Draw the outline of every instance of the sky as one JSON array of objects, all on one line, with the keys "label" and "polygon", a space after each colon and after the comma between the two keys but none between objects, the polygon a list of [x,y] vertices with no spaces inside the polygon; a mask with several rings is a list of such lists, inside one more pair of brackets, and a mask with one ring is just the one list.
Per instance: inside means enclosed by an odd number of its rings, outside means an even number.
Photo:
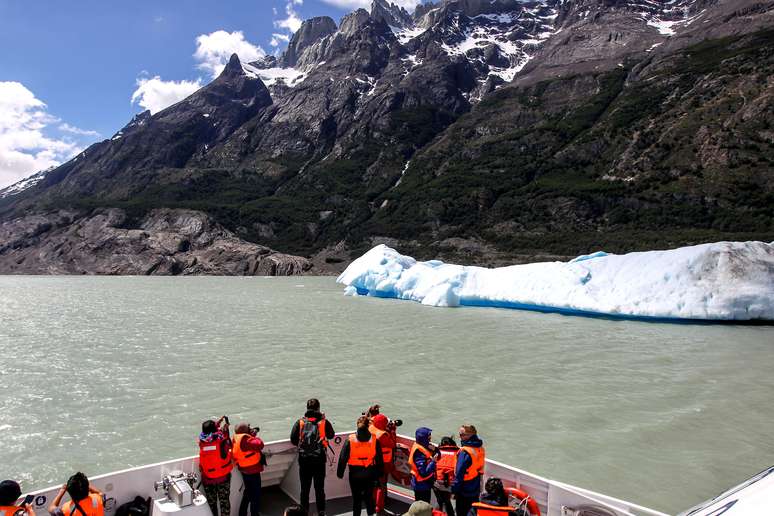
[{"label": "sky", "polygon": [[[307,17],[328,15],[338,22],[343,15],[358,7],[369,8],[370,0],[167,0],[0,0],[0,189],[34,173],[66,161],[92,143],[111,137],[136,114],[148,109],[155,112],[185,97],[215,77],[234,51],[245,61],[284,50],[290,36]],[[391,0],[411,9],[420,0]]]}]

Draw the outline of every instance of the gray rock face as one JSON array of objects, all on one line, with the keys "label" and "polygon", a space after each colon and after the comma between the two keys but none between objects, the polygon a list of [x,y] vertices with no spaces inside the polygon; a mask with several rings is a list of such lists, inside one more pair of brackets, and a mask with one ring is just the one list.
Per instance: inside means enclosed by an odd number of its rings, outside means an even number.
[{"label": "gray rock face", "polygon": [[62,211],[45,215],[34,215],[11,220],[0,224],[0,274],[98,274],[121,275],[298,275],[309,271],[312,265],[310,261],[301,257],[278,253],[266,247],[241,240],[214,222],[204,213],[188,210],[158,210],[151,212],[136,229],[126,229],[126,214],[120,209],[107,209],[86,216],[73,212]]},{"label": "gray rock face", "polygon": [[323,17],[317,17],[305,20],[299,30],[293,35],[285,52],[284,52],[280,61],[283,67],[295,67],[302,59],[305,50],[325,37],[335,33],[337,29],[336,23],[329,17],[325,16]]}]

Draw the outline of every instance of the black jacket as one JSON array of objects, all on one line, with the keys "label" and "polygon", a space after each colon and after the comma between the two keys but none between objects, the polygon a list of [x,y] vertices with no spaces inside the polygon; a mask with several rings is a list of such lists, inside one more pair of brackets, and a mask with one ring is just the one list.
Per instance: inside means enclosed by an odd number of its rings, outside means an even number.
[{"label": "black jacket", "polygon": [[[349,466],[349,471],[350,479],[361,480],[371,480],[375,481],[381,477],[383,473],[384,467],[383,457],[380,444],[377,439],[376,444],[376,453],[374,465],[365,467],[361,466]],[[350,442],[348,436],[340,452],[337,470],[337,476],[342,479],[350,456]],[[367,442],[372,436],[367,428],[357,430],[357,440],[361,442]]]}]

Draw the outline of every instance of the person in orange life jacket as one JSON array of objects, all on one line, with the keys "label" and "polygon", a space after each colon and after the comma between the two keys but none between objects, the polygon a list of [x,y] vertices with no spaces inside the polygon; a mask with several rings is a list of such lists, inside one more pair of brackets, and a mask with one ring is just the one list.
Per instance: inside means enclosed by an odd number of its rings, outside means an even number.
[{"label": "person in orange life jacket", "polygon": [[370,418],[369,432],[376,438],[380,445],[382,452],[384,467],[382,476],[378,480],[377,485],[374,491],[374,500],[376,512],[382,512],[386,498],[388,477],[393,470],[393,461],[394,451],[396,444],[395,437],[387,430],[389,421],[385,415],[381,414],[377,414]]},{"label": "person in orange life jacket", "polygon": [[35,512],[31,504],[17,505],[15,503],[21,496],[22,492],[18,483],[12,480],[5,480],[0,483],[0,516],[11,516],[18,515],[35,516]]},{"label": "person in orange life jacket", "polygon": [[447,516],[455,516],[455,512],[454,507],[451,501],[451,486],[454,480],[454,476],[456,465],[456,456],[459,449],[452,437],[443,437],[441,440],[434,457],[436,461],[436,475],[433,490],[435,494],[439,509],[446,512]]},{"label": "person in orange life jacket", "polygon": [[265,444],[257,435],[259,429],[251,427],[248,423],[240,422],[235,428],[232,453],[235,462],[242,475],[244,483],[244,490],[239,510],[239,516],[247,516],[247,510],[249,505],[251,516],[259,516],[260,512],[261,484],[261,473],[264,467],[264,457],[262,453]]},{"label": "person in orange life jacket", "polygon": [[227,416],[222,416],[218,421],[208,420],[203,422],[202,431],[199,437],[199,466],[201,474],[201,480],[209,506],[214,516],[218,516],[218,502],[220,502],[221,516],[230,516],[230,490],[231,472],[233,468],[232,453],[232,444],[229,434],[229,424]]},{"label": "person in orange life jacket", "polygon": [[508,503],[508,498],[501,480],[495,477],[490,477],[485,484],[485,492],[481,496],[479,501],[473,503],[468,515],[471,516],[529,516],[528,512],[510,507]]},{"label": "person in orange life jacket", "polygon": [[419,427],[415,433],[415,443],[410,450],[408,461],[412,476],[411,481],[411,486],[414,491],[415,499],[430,502],[432,494],[432,488],[435,480],[436,462],[432,459],[433,449],[431,442],[431,429],[424,427]]},{"label": "person in orange life jacket", "polygon": [[[89,481],[85,474],[77,472],[68,479],[67,483],[63,485],[48,508],[49,513],[55,516],[104,516],[104,495],[102,492],[90,485]],[[66,493],[70,496],[70,500],[60,508],[58,507]]]},{"label": "person in orange life jacket", "polygon": [[328,441],[336,436],[333,427],[320,410],[320,401],[313,398],[307,401],[307,409],[303,418],[297,421],[292,428],[290,438],[292,444],[298,447],[298,458],[301,489],[300,498],[302,507],[308,512],[309,506],[309,493],[312,483],[314,483],[317,510],[320,516],[324,515],[326,506],[324,486],[327,461]]},{"label": "person in orange life jacket", "polygon": [[375,514],[375,507],[373,495],[374,488],[383,471],[384,464],[382,451],[379,441],[369,431],[369,422],[367,416],[361,416],[357,421],[357,429],[355,434],[351,434],[345,442],[339,455],[337,474],[338,478],[343,478],[345,467],[349,467],[349,481],[353,505],[353,516],[359,516],[364,502],[368,516]]},{"label": "person in orange life jacket", "polygon": [[483,473],[485,461],[485,451],[482,440],[478,437],[476,427],[470,424],[461,426],[459,433],[461,444],[457,457],[454,480],[450,491],[456,496],[456,516],[466,516],[473,503],[478,501],[481,490],[481,477]]}]

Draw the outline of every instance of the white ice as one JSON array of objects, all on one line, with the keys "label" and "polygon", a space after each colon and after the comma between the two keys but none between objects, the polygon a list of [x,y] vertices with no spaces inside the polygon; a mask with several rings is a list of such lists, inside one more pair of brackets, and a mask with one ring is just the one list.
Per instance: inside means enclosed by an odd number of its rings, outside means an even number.
[{"label": "white ice", "polygon": [[436,260],[419,262],[384,245],[376,246],[351,264],[336,280],[347,286],[346,293],[411,300],[434,306],[455,306],[466,305],[493,306],[630,317],[712,320],[774,320],[774,242],[720,242],[662,251],[640,252],[618,255],[599,252],[579,257],[569,262],[545,262],[491,269],[448,264]]}]

